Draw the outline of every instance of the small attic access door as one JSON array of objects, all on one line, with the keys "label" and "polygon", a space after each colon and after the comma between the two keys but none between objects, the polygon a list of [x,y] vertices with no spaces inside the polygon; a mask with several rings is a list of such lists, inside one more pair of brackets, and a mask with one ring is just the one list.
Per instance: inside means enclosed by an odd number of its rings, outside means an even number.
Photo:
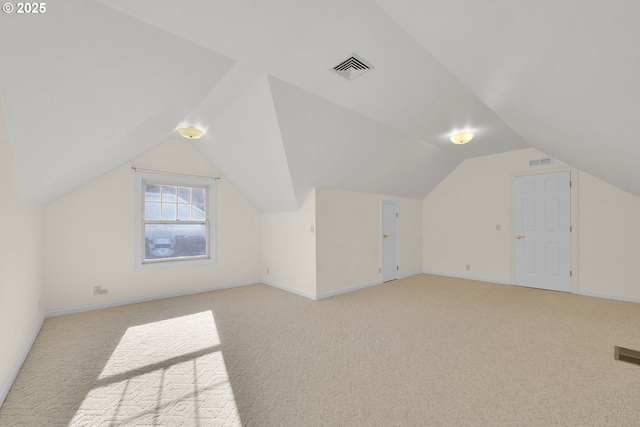
[{"label": "small attic access door", "polygon": [[515,285],[567,292],[571,290],[571,187],[570,171],[544,174],[514,177],[514,215],[515,267]]},{"label": "small attic access door", "polygon": [[383,282],[394,280],[398,279],[399,261],[399,232],[398,203],[391,201],[382,201],[381,206],[381,273]]}]

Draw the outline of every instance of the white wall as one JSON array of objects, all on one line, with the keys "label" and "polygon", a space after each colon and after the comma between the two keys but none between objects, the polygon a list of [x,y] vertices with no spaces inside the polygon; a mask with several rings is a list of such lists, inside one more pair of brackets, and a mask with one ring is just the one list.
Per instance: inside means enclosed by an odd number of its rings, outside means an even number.
[{"label": "white wall", "polygon": [[22,197],[9,135],[1,102],[0,103],[0,237],[0,324],[0,406],[31,342],[40,327],[43,317],[43,311],[40,307],[40,301],[43,295],[43,273],[42,269],[43,239],[43,207],[24,201]]},{"label": "white wall", "polygon": [[299,211],[278,213],[263,214],[261,218],[262,263],[261,276],[263,282],[312,298],[316,297],[316,236],[315,232],[316,218],[316,190],[313,189]]},{"label": "white wall", "polygon": [[[640,256],[640,199],[555,159],[552,168],[528,168],[528,160],[546,156],[535,149],[526,149],[466,160],[447,177],[423,202],[424,257],[423,262],[424,271],[460,277],[470,277],[505,283],[513,283],[512,189],[511,183],[515,175],[551,172],[560,169],[570,170],[572,174],[572,221],[574,232],[572,236],[572,268],[574,272],[572,292],[640,300],[640,286],[634,266]],[[496,231],[496,225],[501,225],[501,231]],[[466,264],[470,264],[471,269],[466,271]]]},{"label": "white wall", "polygon": [[[533,149],[526,149],[465,160],[425,198],[423,203],[424,257],[424,271],[484,279],[499,282],[509,282],[511,274],[511,182],[513,173],[527,170],[528,160],[543,157],[545,154]],[[496,225],[501,225],[501,231],[496,231]],[[553,166],[564,165],[558,161]],[[470,270],[466,270],[466,264],[470,264]],[[533,172],[544,170],[539,168]]]},{"label": "white wall", "polygon": [[380,247],[381,221],[381,200],[399,201],[400,247],[400,277],[416,274],[422,272],[422,204],[420,200],[357,192],[318,188],[316,192],[317,256],[317,296],[343,291],[355,287],[378,283],[382,280],[379,271],[381,259]]},{"label": "white wall", "polygon": [[[45,210],[45,283],[47,310],[53,310],[191,290],[240,282],[259,280],[260,238],[259,212],[224,178],[217,182],[217,264],[190,266],[173,266],[151,270],[134,271],[134,173],[130,166],[200,175],[215,176],[219,174],[189,142],[170,140],[65,197],[47,206]],[[96,284],[108,289],[108,294],[93,296],[93,288]]]},{"label": "white wall", "polygon": [[580,172],[580,212],[579,216],[580,242],[580,289],[582,293],[612,297],[621,297],[640,301],[640,281],[637,267],[640,260],[640,198],[602,181],[584,172]]}]

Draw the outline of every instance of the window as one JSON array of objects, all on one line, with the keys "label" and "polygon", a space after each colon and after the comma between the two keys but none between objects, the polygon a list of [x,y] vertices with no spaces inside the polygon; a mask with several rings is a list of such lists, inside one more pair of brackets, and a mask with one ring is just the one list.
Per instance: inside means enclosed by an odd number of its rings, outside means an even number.
[{"label": "window", "polygon": [[212,219],[215,191],[215,181],[211,179],[164,175],[136,172],[136,261],[137,267],[148,267],[155,264],[177,262],[214,262],[214,234],[212,224],[216,224]]}]

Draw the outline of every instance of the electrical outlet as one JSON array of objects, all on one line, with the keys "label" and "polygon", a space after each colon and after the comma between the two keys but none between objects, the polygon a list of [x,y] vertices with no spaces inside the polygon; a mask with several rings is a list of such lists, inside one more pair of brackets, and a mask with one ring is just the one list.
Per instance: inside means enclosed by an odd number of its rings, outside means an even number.
[{"label": "electrical outlet", "polygon": [[102,289],[101,286],[95,286],[93,287],[94,295],[101,295],[106,294],[108,293],[108,289]]},{"label": "electrical outlet", "polygon": [[501,225],[496,225],[496,231],[501,231]]},{"label": "electrical outlet", "polygon": [[310,232],[313,233],[314,233],[314,225],[311,225],[310,228]]},{"label": "electrical outlet", "polygon": [[470,270],[470,264],[466,264],[466,270]]},{"label": "electrical outlet", "polygon": [[267,266],[266,273],[268,276],[270,274],[270,270]]}]

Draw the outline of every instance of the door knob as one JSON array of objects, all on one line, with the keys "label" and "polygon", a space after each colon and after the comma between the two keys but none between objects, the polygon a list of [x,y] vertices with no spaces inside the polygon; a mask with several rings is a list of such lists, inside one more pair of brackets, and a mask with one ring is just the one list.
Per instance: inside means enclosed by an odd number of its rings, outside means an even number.
[{"label": "door knob", "polygon": [[518,235],[514,236],[517,238],[515,239],[523,239],[527,236]]},{"label": "door knob", "polygon": [[389,236],[387,234],[383,234],[383,238],[387,238]]}]

